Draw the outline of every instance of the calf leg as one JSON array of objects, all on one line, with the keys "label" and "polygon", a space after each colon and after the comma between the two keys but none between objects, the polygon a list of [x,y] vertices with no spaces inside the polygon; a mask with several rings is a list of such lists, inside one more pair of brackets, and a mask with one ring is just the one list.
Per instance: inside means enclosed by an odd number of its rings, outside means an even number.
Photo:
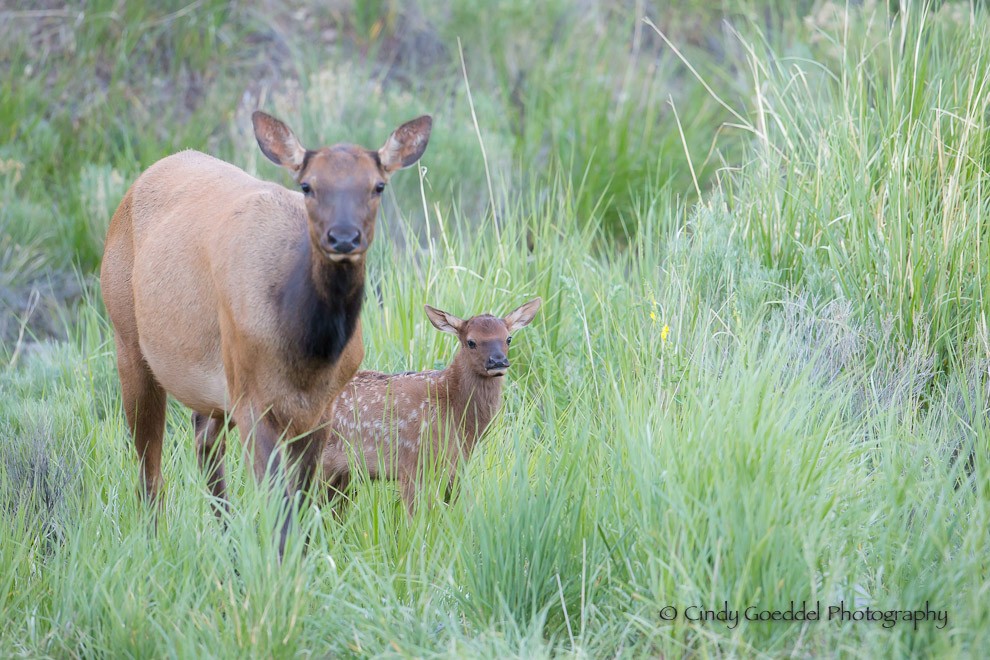
[{"label": "calf leg", "polygon": [[332,514],[338,522],[343,519],[343,515],[349,501],[346,495],[346,490],[350,481],[350,474],[346,472],[336,474],[327,480],[327,498],[328,506],[332,506]]},{"label": "calf leg", "polygon": [[351,471],[354,467],[346,454],[345,447],[347,443],[343,437],[331,430],[328,436],[326,444],[320,458],[321,468],[318,475],[325,487],[325,503],[338,523],[343,517],[343,512],[348,502],[346,492],[352,477]]},{"label": "calf leg", "polygon": [[457,493],[455,483],[455,479],[452,475],[447,481],[444,492],[444,502],[451,505],[457,499]]},{"label": "calf leg", "polygon": [[309,432],[304,432],[297,438],[288,443],[287,448],[291,464],[291,468],[294,472],[296,490],[300,491],[305,494],[309,494],[316,477],[319,465],[318,460],[322,453],[326,443],[328,433],[326,428],[318,428]]},{"label": "calf leg", "polygon": [[411,475],[407,473],[403,473],[398,476],[398,480],[400,489],[400,494],[405,505],[408,519],[412,521],[416,506],[416,498],[417,484],[415,478]]}]

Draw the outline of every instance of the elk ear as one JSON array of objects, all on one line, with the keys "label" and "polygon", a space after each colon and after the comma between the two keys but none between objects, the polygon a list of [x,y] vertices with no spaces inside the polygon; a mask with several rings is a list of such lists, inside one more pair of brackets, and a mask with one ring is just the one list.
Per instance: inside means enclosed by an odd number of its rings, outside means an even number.
[{"label": "elk ear", "polygon": [[262,111],[256,111],[251,115],[256,138],[261,150],[270,161],[289,170],[294,174],[298,174],[305,158],[306,151],[286,124]]},{"label": "elk ear", "polygon": [[538,297],[521,306],[506,316],[503,320],[509,332],[511,333],[529,324],[533,319],[542,303],[542,299]]},{"label": "elk ear", "polygon": [[438,330],[452,334],[457,335],[465,322],[461,319],[441,310],[425,305],[426,312],[431,322]]},{"label": "elk ear", "polygon": [[385,144],[378,152],[379,158],[384,170],[390,174],[396,170],[411,166],[420,159],[427,147],[432,127],[432,119],[430,115],[425,115],[405,123],[399,127],[390,135]]}]

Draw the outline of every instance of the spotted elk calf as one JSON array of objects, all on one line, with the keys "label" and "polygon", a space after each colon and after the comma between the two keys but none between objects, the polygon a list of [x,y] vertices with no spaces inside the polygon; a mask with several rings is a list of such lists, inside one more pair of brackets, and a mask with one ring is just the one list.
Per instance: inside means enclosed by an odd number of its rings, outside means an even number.
[{"label": "spotted elk calf", "polygon": [[425,307],[429,319],[438,330],[458,336],[460,347],[452,363],[445,370],[389,374],[371,371],[359,371],[338,398],[330,420],[331,433],[322,457],[323,476],[329,486],[331,497],[344,491],[355,468],[363,466],[371,478],[397,481],[409,516],[413,515],[416,492],[428,461],[436,460],[449,492],[459,463],[468,458],[500,407],[503,379],[510,365],[507,355],[513,332],[529,324],[543,301],[536,297],[501,319],[485,313],[465,320],[429,306]]}]

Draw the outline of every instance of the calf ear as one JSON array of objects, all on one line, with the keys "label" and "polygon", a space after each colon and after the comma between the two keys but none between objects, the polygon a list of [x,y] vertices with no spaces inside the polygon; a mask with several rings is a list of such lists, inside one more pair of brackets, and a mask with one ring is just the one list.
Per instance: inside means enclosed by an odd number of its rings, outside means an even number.
[{"label": "calf ear", "polygon": [[385,144],[378,152],[380,161],[384,170],[390,174],[396,170],[409,167],[421,158],[427,147],[432,127],[432,119],[429,115],[425,115],[405,123],[399,127],[390,135]]},{"label": "calf ear", "polygon": [[457,335],[464,324],[463,320],[448,313],[425,304],[426,312],[431,322],[438,330],[452,334]]},{"label": "calf ear", "polygon": [[252,120],[257,141],[261,150],[272,162],[285,168],[297,176],[304,161],[306,152],[289,127],[281,121],[261,111],[255,111],[252,115]]},{"label": "calf ear", "polygon": [[507,328],[510,333],[529,324],[533,319],[542,303],[542,299],[538,297],[521,306],[506,316],[503,320]]}]

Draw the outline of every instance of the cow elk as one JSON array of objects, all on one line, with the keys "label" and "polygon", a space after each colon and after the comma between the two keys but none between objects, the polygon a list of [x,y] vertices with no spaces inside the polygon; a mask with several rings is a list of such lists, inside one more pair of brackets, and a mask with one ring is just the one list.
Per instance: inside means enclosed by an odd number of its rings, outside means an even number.
[{"label": "cow elk", "polygon": [[[363,352],[359,316],[364,295],[365,255],[373,239],[381,195],[392,173],[415,163],[427,147],[433,121],[427,115],[401,125],[376,152],[347,143],[309,151],[284,123],[258,110],[252,117],[255,136],[264,155],[290,172],[300,191],[257,179],[233,165],[196,151],[183,151],[160,160],[147,169],[128,190],[110,222],[101,272],[103,298],[114,328],[124,410],[139,460],[142,489],[147,499],[156,502],[161,486],[162,445],[167,393],[192,409],[198,459],[213,495],[225,502],[224,457],[225,429],[238,426],[257,480],[285,484],[283,495],[287,504],[312,481],[328,433],[318,423],[361,363]],[[278,545],[283,553],[291,517],[285,515]]]},{"label": "cow elk", "polygon": [[453,361],[445,370],[390,374],[368,371],[360,371],[340,395],[328,419],[332,431],[322,455],[323,475],[332,497],[344,491],[356,466],[366,469],[371,479],[397,480],[408,514],[412,516],[421,478],[433,460],[445,479],[446,492],[450,492],[459,462],[468,458],[500,407],[503,379],[509,367],[508,352],[512,333],[530,323],[541,305],[541,298],[535,298],[503,318],[485,314],[465,320],[426,305],[427,316],[436,328],[459,337],[460,346]]}]

